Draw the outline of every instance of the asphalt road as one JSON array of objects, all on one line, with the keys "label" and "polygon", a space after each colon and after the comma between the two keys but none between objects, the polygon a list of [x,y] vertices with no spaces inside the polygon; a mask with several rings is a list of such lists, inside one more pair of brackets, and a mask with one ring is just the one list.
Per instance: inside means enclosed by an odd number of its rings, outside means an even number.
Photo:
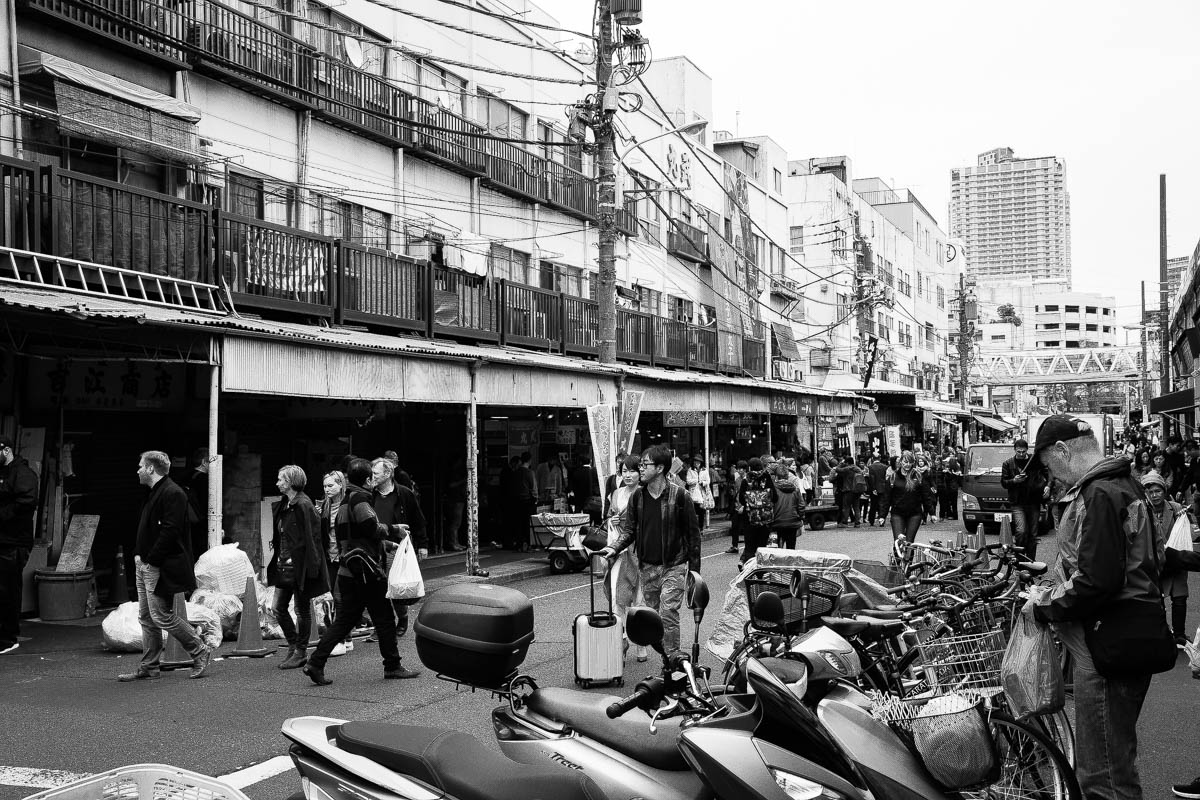
[{"label": "asphalt road", "polygon": [[[334,684],[316,688],[299,671],[279,672],[277,657],[255,660],[225,660],[215,664],[209,677],[192,682],[180,671],[153,683],[118,684],[115,674],[134,668],[137,656],[105,653],[95,647],[26,648],[0,661],[0,800],[24,798],[37,789],[4,784],[10,768],[60,770],[73,773],[93,773],[132,763],[161,762],[211,775],[225,775],[287,753],[279,724],[288,717],[305,715],[443,726],[478,735],[492,746],[488,713],[498,702],[486,693],[461,691],[427,673],[411,681],[384,681],[377,649],[362,643],[350,654],[330,661],[326,671]],[[1170,797],[1170,784],[1200,773],[1200,688],[1182,658],[1174,671],[1155,678],[1141,718],[1139,759],[1147,798]],[[571,619],[588,607],[587,574],[538,577],[515,585],[534,599],[536,635],[523,669],[544,686],[572,686]],[[883,528],[828,529],[803,535],[800,547],[845,553],[858,558],[884,558],[891,537]],[[728,540],[714,539],[705,544],[703,572],[712,589],[713,603],[700,631],[702,642],[713,626],[728,584],[735,574],[737,557],[723,553]],[[288,770],[244,789],[253,800],[279,800],[300,789],[295,772]],[[638,664],[630,653],[624,676],[628,687],[652,671],[653,662]],[[945,523],[923,529],[921,538],[953,537],[953,525]],[[401,652],[409,666],[418,664],[411,635],[402,640]],[[1191,624],[1200,623],[1199,591],[1192,600]],[[694,627],[686,614],[682,630],[686,642]],[[1042,555],[1049,558],[1053,543],[1043,539]],[[603,694],[622,690],[593,689]]]}]

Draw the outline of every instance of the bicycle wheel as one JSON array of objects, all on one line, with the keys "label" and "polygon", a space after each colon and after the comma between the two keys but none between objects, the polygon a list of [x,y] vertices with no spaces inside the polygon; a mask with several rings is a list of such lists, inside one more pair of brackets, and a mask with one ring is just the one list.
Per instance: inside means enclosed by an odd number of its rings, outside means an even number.
[{"label": "bicycle wheel", "polygon": [[961,793],[962,797],[976,800],[1080,800],[1081,792],[1071,766],[1058,748],[1038,728],[1017,721],[1003,712],[992,712],[990,723],[1001,763],[1001,777],[993,784],[979,791]]},{"label": "bicycle wheel", "polygon": [[1075,762],[1075,742],[1073,729],[1068,712],[1064,709],[1053,713],[1034,717],[1030,720],[1038,726],[1062,753],[1068,763],[1074,768]]}]

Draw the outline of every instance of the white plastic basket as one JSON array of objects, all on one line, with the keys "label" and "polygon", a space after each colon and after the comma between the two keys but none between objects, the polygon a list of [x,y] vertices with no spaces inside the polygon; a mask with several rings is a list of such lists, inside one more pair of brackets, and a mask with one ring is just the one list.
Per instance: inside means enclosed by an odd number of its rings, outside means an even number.
[{"label": "white plastic basket", "polygon": [[137,764],[106,771],[81,780],[32,795],[27,800],[145,800],[250,800],[244,793],[214,778],[164,764]]}]

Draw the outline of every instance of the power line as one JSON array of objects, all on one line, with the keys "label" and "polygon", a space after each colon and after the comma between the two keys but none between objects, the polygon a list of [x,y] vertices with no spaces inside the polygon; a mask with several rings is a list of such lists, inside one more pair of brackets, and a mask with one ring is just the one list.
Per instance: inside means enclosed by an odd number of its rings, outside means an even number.
[{"label": "power line", "polygon": [[436,0],[446,5],[459,8],[503,20],[512,24],[543,30],[547,30],[574,35],[582,38],[595,40],[594,33],[584,33],[552,25],[514,18],[511,14],[507,15],[485,10],[479,7],[457,0]]},{"label": "power line", "polygon": [[424,54],[400,45],[394,45],[395,49],[412,57],[426,60],[441,64],[446,64],[472,70],[537,82],[582,86],[589,85],[590,81],[586,77],[577,80],[534,75],[490,67],[485,67],[477,64]]}]

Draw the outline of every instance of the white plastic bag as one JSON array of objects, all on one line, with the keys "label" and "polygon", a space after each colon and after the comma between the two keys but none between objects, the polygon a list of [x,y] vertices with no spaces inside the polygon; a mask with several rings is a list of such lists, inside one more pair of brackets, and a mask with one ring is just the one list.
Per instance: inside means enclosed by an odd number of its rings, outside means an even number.
[{"label": "white plastic bag", "polygon": [[1193,641],[1185,644],[1184,648],[1189,660],[1190,667],[1193,678],[1200,680],[1200,627],[1198,627]]},{"label": "white plastic bag", "polygon": [[[130,601],[120,605],[101,622],[102,634],[102,642],[104,649],[119,652],[142,652],[142,631],[138,618],[139,610],[137,601]],[[215,611],[195,603],[189,602],[185,604],[187,618],[207,647],[214,649],[220,646],[223,639],[220,619]]]},{"label": "white plastic bag", "polygon": [[1186,513],[1180,513],[1177,517],[1171,531],[1166,547],[1179,551],[1186,552],[1192,551],[1192,531],[1190,519]]},{"label": "white plastic bag", "polygon": [[234,595],[242,599],[245,592],[247,578],[255,575],[254,569],[246,553],[238,548],[238,544],[226,544],[209,548],[197,559],[194,570],[198,589],[202,589],[221,594]]},{"label": "white plastic bag", "polygon": [[1049,627],[1036,621],[1031,612],[1021,612],[1014,625],[1011,637],[1000,666],[1000,676],[1003,690],[1013,714],[1019,719],[1055,712],[1063,708],[1065,703],[1065,686],[1057,651]]},{"label": "white plastic bag", "polygon": [[388,586],[386,595],[387,599],[404,600],[414,600],[422,598],[425,594],[423,581],[416,554],[411,543],[411,537],[406,537],[401,541],[388,575]]},{"label": "white plastic bag", "polygon": [[203,606],[212,610],[218,615],[224,637],[236,638],[238,633],[243,604],[241,599],[235,595],[223,594],[197,589],[192,595],[189,602],[194,604]]}]

